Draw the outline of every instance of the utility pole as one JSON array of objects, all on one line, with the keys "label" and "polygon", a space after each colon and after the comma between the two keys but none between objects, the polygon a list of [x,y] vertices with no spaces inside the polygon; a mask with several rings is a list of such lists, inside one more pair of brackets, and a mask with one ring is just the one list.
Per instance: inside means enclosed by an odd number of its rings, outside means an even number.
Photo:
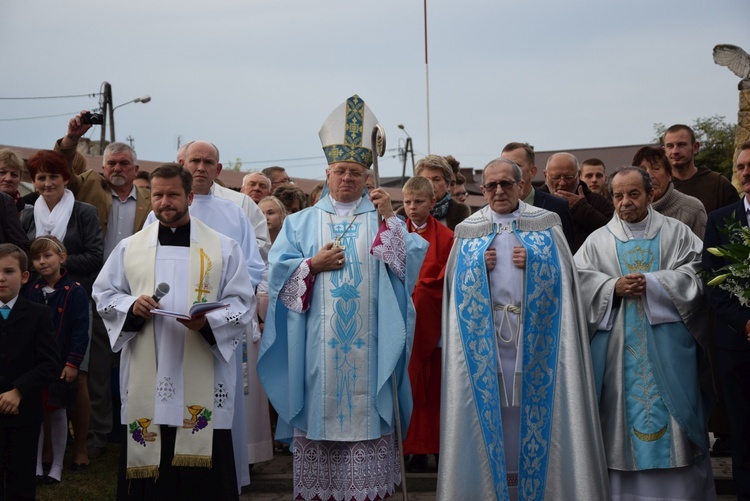
[{"label": "utility pole", "polygon": [[114,124],[112,112],[112,98],[111,85],[105,81],[102,85],[102,105],[101,109],[103,120],[101,127],[100,150],[99,154],[103,155],[105,147],[106,126],[107,122],[107,116],[109,113],[111,132],[111,137],[114,137]]}]

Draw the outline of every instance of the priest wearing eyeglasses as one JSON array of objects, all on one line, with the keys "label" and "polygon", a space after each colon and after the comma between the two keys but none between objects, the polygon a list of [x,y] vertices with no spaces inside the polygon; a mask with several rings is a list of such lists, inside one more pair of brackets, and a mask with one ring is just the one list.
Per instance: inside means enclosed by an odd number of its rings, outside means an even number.
[{"label": "priest wearing eyeglasses", "polygon": [[333,111],[319,133],[328,164],[326,188],[317,204],[287,217],[270,253],[269,294],[271,298],[257,367],[262,383],[279,416],[277,439],[294,440],[294,499],[375,500],[390,496],[401,479],[395,426],[392,376],[397,378],[396,386],[403,431],[407,429],[412,408],[407,369],[414,331],[415,313],[411,297],[428,243],[415,233],[408,233],[405,224],[394,214],[388,194],[378,187],[366,192],[366,176],[373,157],[369,135],[377,121],[362,99],[355,95]]},{"label": "priest wearing eyeglasses", "polygon": [[484,169],[482,191],[489,204],[456,227],[454,245],[446,268],[442,328],[444,357],[441,408],[441,436],[437,499],[610,499],[583,305],[578,297],[576,269],[557,214],[527,204],[519,199],[523,188],[522,169],[510,159],[501,158],[491,161]]}]

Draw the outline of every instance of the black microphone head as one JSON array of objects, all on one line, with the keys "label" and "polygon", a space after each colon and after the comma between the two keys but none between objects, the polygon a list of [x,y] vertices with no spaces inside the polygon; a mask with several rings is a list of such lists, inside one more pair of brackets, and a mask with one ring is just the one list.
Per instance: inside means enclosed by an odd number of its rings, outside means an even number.
[{"label": "black microphone head", "polygon": [[162,298],[169,292],[170,288],[170,286],[166,283],[160,283],[157,287],[155,291],[153,296],[154,298],[157,302]]}]

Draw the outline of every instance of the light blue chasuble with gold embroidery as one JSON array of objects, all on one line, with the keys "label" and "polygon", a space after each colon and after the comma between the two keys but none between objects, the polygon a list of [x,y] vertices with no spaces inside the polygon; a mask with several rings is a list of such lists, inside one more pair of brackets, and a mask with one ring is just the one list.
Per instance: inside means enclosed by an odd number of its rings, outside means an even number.
[{"label": "light blue chasuble with gold embroidery", "polygon": [[[364,198],[349,216],[338,216],[327,195],[314,206],[288,217],[270,253],[269,291],[270,303],[258,363],[258,372],[267,394],[280,416],[277,438],[290,438],[292,430],[287,425],[303,431],[310,440],[356,441],[376,439],[394,430],[392,376],[396,371],[403,429],[407,429],[411,408],[411,392],[406,371],[413,338],[415,314],[411,296],[426,248],[426,241],[414,234],[406,234],[406,277],[403,282],[383,263],[372,256],[370,249],[379,227],[378,215],[369,199]],[[346,259],[344,269],[318,274],[312,286],[310,308],[300,313],[288,309],[278,298],[278,293],[304,260],[315,255],[324,244],[337,241],[344,249]]]}]

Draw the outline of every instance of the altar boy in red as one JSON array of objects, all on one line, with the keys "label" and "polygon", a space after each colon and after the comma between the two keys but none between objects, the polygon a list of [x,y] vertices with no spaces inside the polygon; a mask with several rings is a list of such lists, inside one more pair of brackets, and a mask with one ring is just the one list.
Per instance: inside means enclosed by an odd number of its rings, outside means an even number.
[{"label": "altar boy in red", "polygon": [[410,424],[404,443],[404,453],[413,455],[408,467],[409,471],[422,472],[427,470],[427,454],[439,454],[440,397],[441,385],[441,349],[439,345],[441,333],[441,316],[444,269],[453,243],[453,232],[429,214],[436,201],[433,186],[429,179],[415,176],[403,186],[404,204],[409,232],[416,232],[430,243],[412,296],[417,315],[414,341],[408,369],[414,405]]}]

